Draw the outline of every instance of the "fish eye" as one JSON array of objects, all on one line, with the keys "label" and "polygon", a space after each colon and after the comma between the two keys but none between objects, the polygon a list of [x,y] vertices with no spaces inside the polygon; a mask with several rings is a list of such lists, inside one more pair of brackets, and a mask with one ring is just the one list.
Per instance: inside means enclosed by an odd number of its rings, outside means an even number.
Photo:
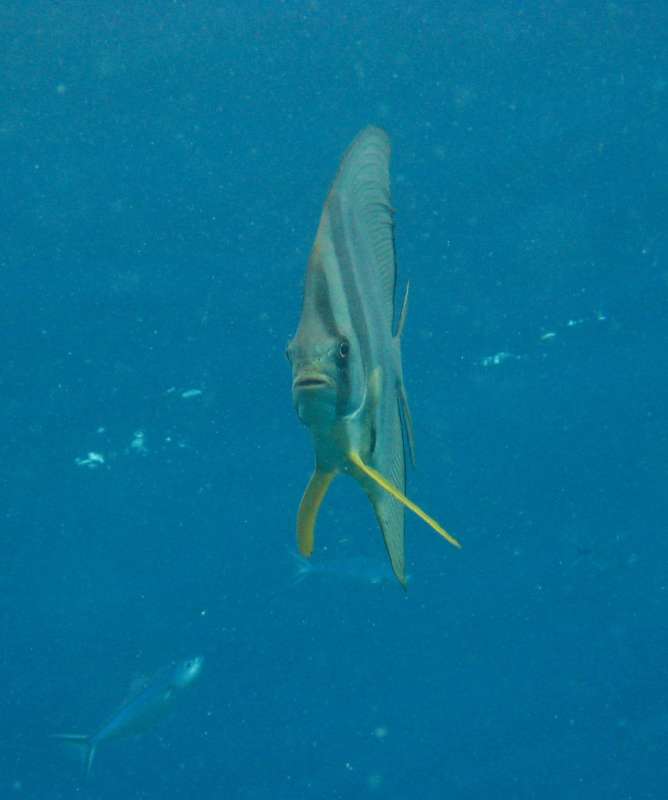
[{"label": "fish eye", "polygon": [[341,359],[345,359],[348,357],[350,350],[350,345],[347,339],[343,339],[339,345],[338,354]]}]

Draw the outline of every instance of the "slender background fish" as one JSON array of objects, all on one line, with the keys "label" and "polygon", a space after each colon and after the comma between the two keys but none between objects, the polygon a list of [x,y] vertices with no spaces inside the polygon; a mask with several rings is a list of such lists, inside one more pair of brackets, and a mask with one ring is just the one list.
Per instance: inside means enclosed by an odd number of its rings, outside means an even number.
[{"label": "slender background fish", "polygon": [[125,704],[101,726],[97,732],[91,735],[71,734],[56,734],[52,737],[77,747],[82,753],[86,775],[89,775],[96,750],[101,743],[143,733],[149,729],[169,712],[177,696],[195,681],[202,669],[203,658],[196,657],[179,662],[160,671],[144,688]]},{"label": "slender background fish", "polygon": [[390,144],[387,133],[371,125],[360,132],[346,152],[324,206],[307,269],[302,313],[298,331],[286,350],[293,370],[292,398],[300,420],[311,430],[315,452],[315,469],[301,501],[296,525],[299,550],[306,558],[312,554],[317,513],[332,480],[341,472],[351,475],[363,486],[373,505],[396,577],[405,588],[404,507],[408,507],[457,548],[460,544],[435,521],[405,496],[405,446],[414,462],[414,443],[411,418],[403,379],[400,344],[406,318],[408,294],[407,288],[395,334],[393,330],[396,272],[389,174]]},{"label": "slender background fish", "polygon": [[395,578],[389,562],[359,555],[355,556],[322,559],[315,561],[304,557],[291,551],[294,560],[295,570],[295,583],[299,583],[310,576],[328,576],[356,583],[376,586],[387,583],[394,582]]}]

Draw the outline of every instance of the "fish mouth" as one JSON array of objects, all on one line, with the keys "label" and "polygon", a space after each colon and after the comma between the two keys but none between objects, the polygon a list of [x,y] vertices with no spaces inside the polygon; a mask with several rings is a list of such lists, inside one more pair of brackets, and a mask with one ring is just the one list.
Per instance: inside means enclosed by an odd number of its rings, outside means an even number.
[{"label": "fish mouth", "polygon": [[331,379],[321,374],[310,374],[297,377],[293,383],[293,389],[301,391],[304,390],[308,391],[331,387],[332,383]]}]

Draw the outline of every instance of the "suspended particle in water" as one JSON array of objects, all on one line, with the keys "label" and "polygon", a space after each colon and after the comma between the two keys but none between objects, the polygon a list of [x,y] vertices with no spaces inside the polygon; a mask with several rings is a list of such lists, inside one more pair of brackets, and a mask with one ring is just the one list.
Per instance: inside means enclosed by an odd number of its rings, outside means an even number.
[{"label": "suspended particle in water", "polygon": [[518,360],[523,357],[505,351],[501,351],[493,355],[484,357],[480,361],[480,365],[484,367],[497,366],[509,360]]},{"label": "suspended particle in water", "polygon": [[373,773],[368,776],[367,781],[368,790],[375,791],[381,788],[383,781],[382,775],[379,773]]},{"label": "suspended particle in water", "polygon": [[143,454],[146,454],[148,451],[146,446],[145,435],[144,431],[140,430],[134,431],[133,437],[130,444],[130,449],[135,452]]},{"label": "suspended particle in water", "polygon": [[379,740],[382,740],[387,737],[388,733],[388,728],[382,725],[378,725],[372,732],[374,737]]},{"label": "suspended particle in water", "polygon": [[90,450],[85,457],[78,457],[74,459],[77,466],[88,467],[86,468],[94,469],[105,464],[105,457],[101,454]]}]

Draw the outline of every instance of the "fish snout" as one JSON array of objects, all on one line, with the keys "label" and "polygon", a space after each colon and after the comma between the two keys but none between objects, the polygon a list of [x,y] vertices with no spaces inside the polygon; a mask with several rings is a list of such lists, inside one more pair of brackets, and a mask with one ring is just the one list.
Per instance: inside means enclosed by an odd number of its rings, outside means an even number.
[{"label": "fish snout", "polygon": [[335,380],[323,371],[315,369],[311,366],[307,369],[301,369],[295,370],[292,386],[293,403],[301,422],[309,427],[316,426],[316,427],[329,426],[334,422],[336,416],[337,396],[337,386]]}]

